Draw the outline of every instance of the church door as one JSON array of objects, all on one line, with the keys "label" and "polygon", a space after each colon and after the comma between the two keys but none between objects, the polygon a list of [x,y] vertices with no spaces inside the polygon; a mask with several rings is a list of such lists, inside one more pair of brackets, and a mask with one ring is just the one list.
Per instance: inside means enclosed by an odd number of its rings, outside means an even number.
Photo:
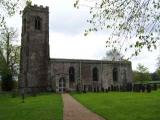
[{"label": "church door", "polygon": [[63,93],[64,91],[65,93],[66,83],[65,78],[63,77],[61,77],[59,81],[59,92]]}]

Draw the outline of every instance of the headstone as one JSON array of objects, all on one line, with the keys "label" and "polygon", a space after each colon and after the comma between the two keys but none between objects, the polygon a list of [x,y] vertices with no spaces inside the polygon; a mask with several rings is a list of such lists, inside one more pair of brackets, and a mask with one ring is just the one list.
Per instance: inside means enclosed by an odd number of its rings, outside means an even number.
[{"label": "headstone", "polygon": [[151,91],[151,85],[149,84],[147,84],[147,92],[150,93]]},{"label": "headstone", "polygon": [[141,87],[142,92],[145,92],[145,85],[142,84]]},{"label": "headstone", "polygon": [[108,93],[108,89],[106,87],[105,92]]},{"label": "headstone", "polygon": [[99,87],[97,87],[97,92],[99,92]]},{"label": "headstone", "polygon": [[111,89],[112,88],[108,87],[108,91],[111,91]]},{"label": "headstone", "polygon": [[104,92],[104,88],[102,86],[102,92]]}]

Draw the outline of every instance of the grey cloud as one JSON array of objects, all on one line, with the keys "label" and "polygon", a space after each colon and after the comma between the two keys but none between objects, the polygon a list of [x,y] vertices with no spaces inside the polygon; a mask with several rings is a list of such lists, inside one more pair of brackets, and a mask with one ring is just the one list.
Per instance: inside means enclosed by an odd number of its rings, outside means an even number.
[{"label": "grey cloud", "polygon": [[86,22],[89,17],[89,13],[88,12],[90,11],[86,10],[88,9],[78,10],[74,8],[60,10],[55,8],[55,11],[53,8],[53,12],[51,9],[50,16],[50,31],[64,33],[74,35],[78,34],[82,34],[84,31],[88,26],[87,22]]}]

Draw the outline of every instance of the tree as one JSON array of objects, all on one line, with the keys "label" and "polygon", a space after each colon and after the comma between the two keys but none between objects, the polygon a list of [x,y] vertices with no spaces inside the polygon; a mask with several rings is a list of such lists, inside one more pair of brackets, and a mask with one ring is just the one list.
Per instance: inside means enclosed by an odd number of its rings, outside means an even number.
[{"label": "tree", "polygon": [[149,73],[148,68],[141,64],[138,64],[137,69],[138,72],[145,73]]},{"label": "tree", "polygon": [[160,81],[160,68],[156,70],[157,75],[158,75]]},{"label": "tree", "polygon": [[151,77],[149,73],[148,68],[141,64],[138,64],[137,69],[138,70],[133,72],[133,77],[135,82],[139,82],[143,83],[147,81],[151,81]]},{"label": "tree", "polygon": [[151,74],[153,80],[156,81],[160,81],[160,55],[157,59],[157,68],[155,72]]},{"label": "tree", "polygon": [[6,91],[8,91],[12,90],[13,86],[13,77],[16,77],[18,75],[19,69],[20,52],[20,47],[16,45],[14,45],[15,39],[16,41],[17,33],[16,35],[16,30],[12,29],[14,28],[8,28],[6,26],[4,30],[3,28],[3,33],[1,30],[1,37],[0,35],[1,40],[0,55],[0,66],[1,66],[0,70],[0,74],[2,78],[2,89]]},{"label": "tree", "polygon": [[6,22],[5,18],[6,19],[8,17],[13,16],[18,9],[23,6],[24,6],[25,3],[30,1],[32,0],[0,0],[0,11],[1,9],[0,16],[0,28],[4,27],[4,26]]},{"label": "tree", "polygon": [[[155,43],[159,42],[160,26],[160,1],[158,0],[90,0],[90,2],[86,2],[87,7],[90,7],[90,16],[91,16],[89,20],[87,20],[91,27],[84,31],[86,36],[89,32],[94,32],[102,30],[106,30],[107,34],[111,35],[110,36],[108,40],[106,42],[106,46],[108,47],[122,49],[125,51],[133,49],[133,54],[130,56],[138,55],[145,46],[149,51],[157,48],[157,44]],[[81,2],[88,1],[86,0],[76,0],[74,6],[78,8],[81,6]],[[92,6],[89,6],[91,2],[92,1]],[[124,43],[128,44],[125,47]],[[85,3],[83,3],[83,7],[84,5]]]},{"label": "tree", "polygon": [[[15,13],[16,12],[27,3],[27,4],[31,3],[31,0],[0,0],[0,11],[1,9],[0,16],[0,34],[2,35],[0,41],[0,76],[3,81],[2,82],[2,89],[7,90],[7,91],[12,89],[12,80],[14,75],[15,77],[18,73],[19,65],[18,66],[19,57],[19,53],[20,47],[16,45],[10,44],[10,40],[12,39],[14,34],[12,30],[10,31],[6,26],[6,18],[13,16]],[[6,30],[8,29],[9,31]],[[6,53],[6,57],[5,55]]]},{"label": "tree", "polygon": [[11,74],[11,70],[10,72],[8,65],[7,67],[7,63],[3,55],[2,51],[0,51],[0,72],[2,83],[1,81],[2,90],[6,91],[10,91],[13,87],[13,83]]},{"label": "tree", "polygon": [[159,81],[160,80],[160,76],[159,72],[160,70],[156,70],[155,72],[151,73],[151,77],[153,81]]},{"label": "tree", "polygon": [[116,49],[112,49],[112,50],[106,52],[106,56],[102,59],[106,60],[117,61],[121,61],[123,59],[123,55]]}]

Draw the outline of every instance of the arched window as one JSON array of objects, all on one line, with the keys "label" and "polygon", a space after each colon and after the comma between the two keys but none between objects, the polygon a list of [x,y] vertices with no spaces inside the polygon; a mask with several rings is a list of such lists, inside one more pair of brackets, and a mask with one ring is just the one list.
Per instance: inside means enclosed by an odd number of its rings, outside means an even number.
[{"label": "arched window", "polygon": [[36,18],[35,16],[35,30],[41,30],[41,18],[37,16]]},{"label": "arched window", "polygon": [[95,69],[94,67],[92,73],[93,77],[93,81],[98,81],[98,70],[95,66]]},{"label": "arched window", "polygon": [[70,82],[74,82],[75,80],[75,72],[74,67],[70,67],[69,70],[69,80]]},{"label": "arched window", "polygon": [[113,81],[116,81],[114,82],[118,81],[118,72],[117,68],[114,68],[113,71]]}]

